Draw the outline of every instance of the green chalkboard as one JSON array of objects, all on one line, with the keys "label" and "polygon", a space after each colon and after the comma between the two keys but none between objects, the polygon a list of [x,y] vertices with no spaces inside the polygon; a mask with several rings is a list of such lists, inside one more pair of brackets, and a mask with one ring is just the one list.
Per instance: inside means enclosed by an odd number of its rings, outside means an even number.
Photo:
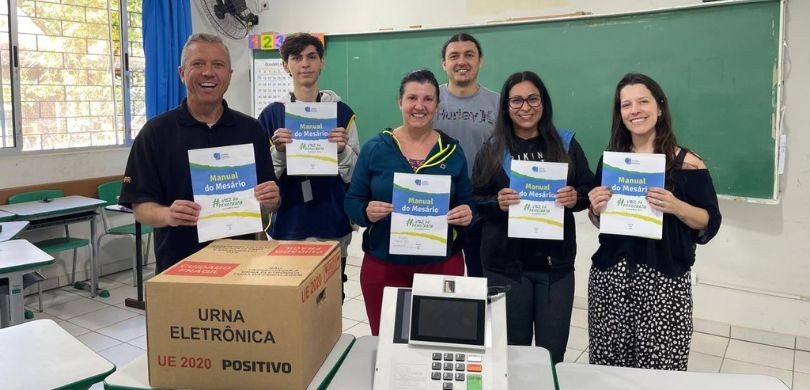
[{"label": "green chalkboard", "polygon": [[[576,20],[463,28],[481,41],[485,60],[478,79],[484,85],[498,92],[509,73],[522,70],[535,70],[544,80],[552,96],[556,126],[575,130],[593,168],[609,138],[613,92],[617,81],[630,70],[649,74],[661,84],[670,99],[675,130],[679,143],[694,150],[704,158],[713,176],[718,193],[749,198],[773,198],[775,157],[774,119],[776,111],[780,1],[762,1],[620,16],[600,17]],[[441,47],[445,40],[460,29],[327,36],[326,67],[321,78],[320,87],[337,91],[357,114],[362,142],[386,127],[398,126],[402,121],[396,103],[399,81],[406,72],[423,66],[432,69],[441,83],[447,78],[441,68]]]}]

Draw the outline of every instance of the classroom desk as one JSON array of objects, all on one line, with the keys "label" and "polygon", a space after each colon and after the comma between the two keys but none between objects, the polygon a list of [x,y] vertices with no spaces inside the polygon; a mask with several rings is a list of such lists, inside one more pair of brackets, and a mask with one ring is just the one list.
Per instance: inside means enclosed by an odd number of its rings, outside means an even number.
[{"label": "classroom desk", "polygon": [[96,209],[105,204],[103,200],[81,196],[67,196],[50,199],[46,202],[42,201],[37,201],[0,205],[0,210],[15,214],[15,220],[26,220],[30,222],[28,230],[38,229],[48,227],[90,221],[90,226],[90,287],[91,297],[95,296],[98,289],[98,278],[95,259],[96,251],[94,244],[96,233]]},{"label": "classroom desk", "polygon": [[12,213],[7,212],[2,210],[0,210],[0,222],[5,221],[9,221],[14,219],[15,215]]},{"label": "classroom desk", "polygon": [[0,227],[3,227],[0,231],[0,242],[6,241],[10,240],[14,238],[29,225],[29,221],[10,221],[8,222],[0,222]]},{"label": "classroom desk", "polygon": [[[19,239],[0,242],[0,279],[8,279],[8,284],[3,286],[7,291],[8,297],[3,299],[0,306],[0,328],[24,323],[23,275],[36,270],[42,266],[54,263],[55,259],[26,240]],[[5,351],[5,345],[0,343]],[[5,354],[0,351],[0,355]]]},{"label": "classroom desk", "polygon": [[[524,346],[508,346],[509,390],[521,390],[525,389],[538,390],[552,390],[556,389],[552,364],[549,353],[546,349],[540,347]],[[372,386],[378,341],[378,336],[364,336],[358,338],[329,386],[329,390],[371,390]],[[460,389],[466,389],[466,384],[455,388]]]},{"label": "classroom desk", "polygon": [[29,322],[0,330],[0,343],[3,347],[3,353],[0,353],[0,389],[52,389],[57,388],[86,389],[98,382],[115,370],[115,366],[97,354],[51,320],[45,319]]},{"label": "classroom desk", "polygon": [[[149,386],[148,377],[148,362],[147,355],[144,354],[106,378],[104,382],[104,388],[107,390],[122,390],[155,389]],[[339,338],[334,348],[333,348],[307,388],[308,390],[325,389],[329,386],[330,381],[354,342],[355,340],[354,336],[344,333]]]},{"label": "classroom desk", "polygon": [[787,386],[778,379],[769,376],[761,375],[692,372],[657,370],[606,366],[571,363],[558,363],[556,367],[557,378],[560,390],[646,390],[650,389],[663,390],[719,390],[723,389],[744,390],[788,390]]}]

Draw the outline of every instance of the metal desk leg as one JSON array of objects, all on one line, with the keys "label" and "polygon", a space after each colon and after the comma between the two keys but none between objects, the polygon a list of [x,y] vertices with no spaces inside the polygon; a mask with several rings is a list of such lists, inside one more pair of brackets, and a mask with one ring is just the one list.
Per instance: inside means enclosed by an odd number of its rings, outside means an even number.
[{"label": "metal desk leg", "polygon": [[24,308],[23,285],[23,272],[12,272],[7,274],[9,285],[8,297],[9,301],[9,318],[8,325],[12,326],[20,324],[24,322]]},{"label": "metal desk leg", "polygon": [[90,230],[91,236],[89,241],[90,253],[90,282],[89,286],[84,282],[79,282],[74,285],[75,288],[80,289],[89,289],[91,298],[95,297],[97,294],[104,298],[109,297],[109,291],[99,289],[98,273],[96,261],[96,257],[98,249],[95,244],[96,236],[96,222],[97,216],[94,216],[90,221]]},{"label": "metal desk leg", "polygon": [[[0,295],[0,328],[2,328],[10,326],[10,318],[11,284],[9,280],[8,285],[3,287],[5,294]],[[8,275],[3,274],[1,279],[8,279]]]},{"label": "metal desk leg", "polygon": [[142,231],[142,227],[141,223],[136,221],[135,224],[135,235],[136,273],[137,295],[137,300],[129,298],[125,299],[125,305],[129,307],[137,308],[145,311],[145,303],[143,293],[143,273],[142,268],[143,264],[142,255],[142,241],[141,237]]},{"label": "metal desk leg", "polygon": [[96,237],[96,217],[90,220],[91,239],[90,242],[91,249],[90,253],[91,281],[90,279],[91,284],[90,288],[91,292],[91,298],[95,296],[97,292],[98,288],[98,279],[96,259],[96,254],[98,249],[94,244]]}]

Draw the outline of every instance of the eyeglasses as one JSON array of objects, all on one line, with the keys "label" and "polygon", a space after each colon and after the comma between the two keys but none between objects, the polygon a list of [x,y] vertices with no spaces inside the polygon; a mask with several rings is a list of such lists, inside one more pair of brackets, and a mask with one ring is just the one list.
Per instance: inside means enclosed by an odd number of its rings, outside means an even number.
[{"label": "eyeglasses", "polygon": [[509,107],[513,109],[519,109],[523,107],[524,102],[527,103],[531,107],[536,108],[542,106],[542,100],[540,96],[536,94],[534,94],[525,98],[520,96],[514,96],[509,98],[508,101]]}]

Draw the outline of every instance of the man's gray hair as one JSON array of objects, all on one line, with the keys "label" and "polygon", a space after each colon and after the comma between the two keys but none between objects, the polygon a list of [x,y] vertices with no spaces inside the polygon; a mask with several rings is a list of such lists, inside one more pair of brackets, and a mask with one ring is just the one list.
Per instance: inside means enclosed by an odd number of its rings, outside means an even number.
[{"label": "man's gray hair", "polygon": [[181,62],[180,67],[184,66],[186,61],[188,49],[191,43],[196,42],[214,43],[222,46],[227,54],[229,68],[231,64],[231,59],[229,50],[227,46],[223,42],[222,38],[216,35],[208,33],[196,33],[189,36],[187,40],[182,49],[181,56]]}]

